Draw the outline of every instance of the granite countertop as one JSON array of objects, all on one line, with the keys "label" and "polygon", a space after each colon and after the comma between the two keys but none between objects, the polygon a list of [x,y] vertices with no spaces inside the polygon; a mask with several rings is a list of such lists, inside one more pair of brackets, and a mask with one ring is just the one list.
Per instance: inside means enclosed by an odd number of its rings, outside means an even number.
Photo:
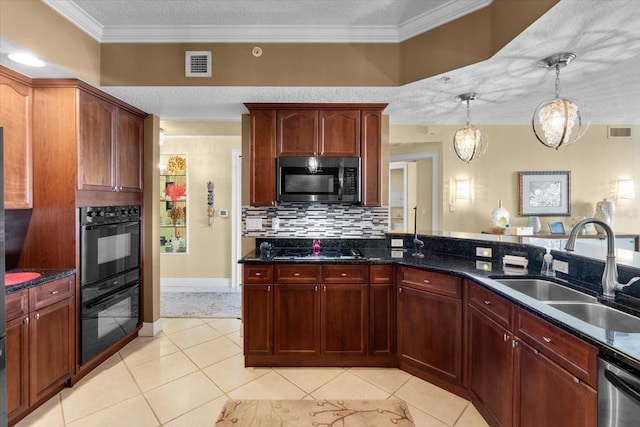
[{"label": "granite countertop", "polygon": [[[402,257],[392,257],[391,248],[371,248],[362,250],[364,257],[360,259],[325,259],[275,260],[269,257],[261,257],[255,253],[250,253],[241,259],[240,263],[330,263],[392,264],[427,269],[438,272],[466,277],[506,298],[524,309],[533,313],[590,343],[600,348],[601,352],[626,364],[640,371],[640,332],[634,333],[611,331],[591,325],[556,309],[540,301],[507,287],[492,279],[507,276],[501,263],[491,260],[484,260],[426,251],[424,258],[412,257],[412,249],[404,249]],[[555,278],[554,281],[589,294],[593,296],[593,292],[560,278]],[[536,274],[525,274],[511,277],[540,277]]]},{"label": "granite countertop", "polygon": [[35,279],[14,285],[5,286],[5,291],[7,295],[37,286],[58,279],[75,274],[75,269],[59,269],[37,268],[28,269],[26,268],[21,268],[17,269],[11,269],[5,273],[34,272],[42,274]]}]

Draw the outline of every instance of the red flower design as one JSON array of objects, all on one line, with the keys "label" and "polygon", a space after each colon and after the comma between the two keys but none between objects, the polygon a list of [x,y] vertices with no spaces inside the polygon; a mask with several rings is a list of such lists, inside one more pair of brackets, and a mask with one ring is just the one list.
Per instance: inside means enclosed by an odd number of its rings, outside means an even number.
[{"label": "red flower design", "polygon": [[166,186],[165,191],[165,195],[169,200],[174,201],[178,200],[186,195],[186,185],[174,184],[173,183]]}]

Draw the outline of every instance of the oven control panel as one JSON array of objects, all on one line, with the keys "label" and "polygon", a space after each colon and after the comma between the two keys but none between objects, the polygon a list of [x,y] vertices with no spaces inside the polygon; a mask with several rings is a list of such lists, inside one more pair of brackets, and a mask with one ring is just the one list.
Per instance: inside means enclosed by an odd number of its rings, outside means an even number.
[{"label": "oven control panel", "polygon": [[80,208],[80,219],[81,225],[96,224],[104,224],[130,222],[136,222],[140,220],[140,206],[136,205],[131,205],[127,206],[114,206],[92,207],[84,207]]}]

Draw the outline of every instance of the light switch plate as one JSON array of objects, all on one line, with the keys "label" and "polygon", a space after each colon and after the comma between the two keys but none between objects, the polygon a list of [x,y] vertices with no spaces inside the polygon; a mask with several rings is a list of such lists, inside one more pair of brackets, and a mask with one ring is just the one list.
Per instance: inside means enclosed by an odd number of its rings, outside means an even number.
[{"label": "light switch plate", "polygon": [[491,271],[492,269],[492,264],[490,261],[476,260],[476,269],[484,271]]},{"label": "light switch plate", "polygon": [[403,248],[404,242],[403,244],[404,240],[402,239],[391,238],[391,247],[396,248]]},{"label": "light switch plate", "polygon": [[247,218],[246,221],[246,226],[247,230],[261,230],[262,228],[262,218]]},{"label": "light switch plate", "polygon": [[553,263],[553,267],[556,272],[564,273],[565,274],[569,274],[569,263],[564,261],[556,260],[554,258]]},{"label": "light switch plate", "polygon": [[391,257],[394,258],[403,258],[404,254],[404,253],[403,249],[392,249],[391,252]]}]

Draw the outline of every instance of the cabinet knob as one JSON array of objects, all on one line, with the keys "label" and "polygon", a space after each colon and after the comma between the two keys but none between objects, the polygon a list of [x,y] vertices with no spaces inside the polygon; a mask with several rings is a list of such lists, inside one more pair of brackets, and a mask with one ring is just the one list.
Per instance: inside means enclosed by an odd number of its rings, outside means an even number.
[{"label": "cabinet knob", "polygon": [[347,275],[347,273],[343,273],[345,272],[341,273],[341,277],[346,277]]},{"label": "cabinet knob", "polygon": [[271,285],[268,285],[267,289],[270,293],[271,289]]},{"label": "cabinet knob", "polygon": [[256,272],[255,275],[256,276],[261,276],[261,273],[260,272]]},{"label": "cabinet knob", "polygon": [[491,301],[487,300],[485,300],[483,301],[485,305],[490,305],[491,303]]},{"label": "cabinet knob", "polygon": [[25,324],[29,324],[30,320],[29,321],[29,317],[25,317],[23,320],[24,325]]},{"label": "cabinet knob", "polygon": [[59,293],[59,291],[57,290],[52,291],[50,293],[51,295],[55,295]]},{"label": "cabinet knob", "polygon": [[319,291],[318,290],[318,286],[316,284],[314,288],[315,292]]},{"label": "cabinet knob", "polygon": [[323,291],[326,292],[327,288],[325,284],[323,287]]},{"label": "cabinet knob", "polygon": [[551,338],[547,337],[543,337],[543,339],[545,342],[549,343],[553,340]]},{"label": "cabinet knob", "polygon": [[504,334],[503,337],[503,339],[505,342],[509,340],[510,338],[511,337],[507,334]]},{"label": "cabinet knob", "polygon": [[513,340],[512,343],[512,347],[515,348],[518,346],[518,342],[515,340]]},{"label": "cabinet knob", "polygon": [[299,277],[301,275],[299,274],[301,273],[298,272],[294,273],[295,278],[296,277]]},{"label": "cabinet knob", "polygon": [[430,284],[430,281],[428,279],[424,279],[423,282],[426,284]]},{"label": "cabinet knob", "polygon": [[38,313],[35,314],[35,319],[38,320],[40,319],[40,314]]},{"label": "cabinet knob", "polygon": [[403,288],[399,288],[399,293],[402,293]]}]

